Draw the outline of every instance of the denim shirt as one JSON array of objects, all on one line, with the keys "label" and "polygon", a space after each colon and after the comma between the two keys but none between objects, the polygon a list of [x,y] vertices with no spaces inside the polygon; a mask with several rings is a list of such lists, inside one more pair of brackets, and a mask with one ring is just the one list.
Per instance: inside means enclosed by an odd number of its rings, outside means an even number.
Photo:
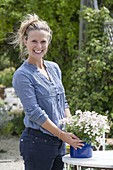
[{"label": "denim shirt", "polygon": [[44,65],[49,76],[50,80],[49,80],[42,74],[41,74],[36,65],[32,64],[31,64],[26,61],[16,70],[13,76],[13,80],[12,83],[14,88],[17,95],[20,99],[22,103],[25,113],[24,121],[25,127],[31,127],[31,128],[43,131],[45,133],[52,135],[52,134],[41,127],[41,126],[46,120],[48,118],[61,129],[60,120],[61,119],[65,117],[65,109],[69,107],[67,101],[65,97],[65,92],[61,79],[61,71],[59,67],[55,62],[44,60]]}]

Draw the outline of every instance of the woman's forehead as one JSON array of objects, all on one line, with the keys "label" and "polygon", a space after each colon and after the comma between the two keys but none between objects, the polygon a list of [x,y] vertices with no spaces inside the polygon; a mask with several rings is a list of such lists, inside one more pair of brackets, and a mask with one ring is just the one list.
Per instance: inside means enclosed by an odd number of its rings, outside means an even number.
[{"label": "woman's forehead", "polygon": [[31,30],[30,32],[29,30],[28,36],[29,38],[33,37],[37,37],[48,38],[49,33],[47,31],[43,30]]}]

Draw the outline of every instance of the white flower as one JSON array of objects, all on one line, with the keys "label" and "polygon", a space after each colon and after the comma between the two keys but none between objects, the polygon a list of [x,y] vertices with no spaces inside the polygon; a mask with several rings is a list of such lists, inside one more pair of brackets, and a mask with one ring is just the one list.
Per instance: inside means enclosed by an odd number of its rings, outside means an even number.
[{"label": "white flower", "polygon": [[82,112],[81,110],[77,110],[75,113],[75,115],[71,117],[62,119],[60,122],[63,125],[65,125],[65,130],[69,132],[71,132],[75,134],[80,138],[88,143],[90,143],[89,142],[93,144],[98,143],[98,144],[102,142],[102,139],[103,133],[108,132],[109,132],[110,127],[108,121],[107,116],[100,115],[94,111],[90,112],[91,111],[86,111]]}]

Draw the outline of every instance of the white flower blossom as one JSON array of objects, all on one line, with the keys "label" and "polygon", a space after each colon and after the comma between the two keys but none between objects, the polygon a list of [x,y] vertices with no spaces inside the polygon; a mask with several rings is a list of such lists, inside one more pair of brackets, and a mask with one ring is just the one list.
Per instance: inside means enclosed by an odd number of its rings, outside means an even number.
[{"label": "white flower blossom", "polygon": [[81,110],[77,110],[74,115],[68,118],[63,118],[65,119],[60,120],[60,124],[65,125],[65,130],[69,132],[71,132],[75,134],[81,139],[85,140],[87,143],[87,141],[93,144],[94,143],[102,143],[102,139],[103,133],[105,133],[109,132],[110,127],[109,124],[107,117],[107,116],[100,115],[94,111],[90,112],[91,111],[86,111],[82,112]]}]

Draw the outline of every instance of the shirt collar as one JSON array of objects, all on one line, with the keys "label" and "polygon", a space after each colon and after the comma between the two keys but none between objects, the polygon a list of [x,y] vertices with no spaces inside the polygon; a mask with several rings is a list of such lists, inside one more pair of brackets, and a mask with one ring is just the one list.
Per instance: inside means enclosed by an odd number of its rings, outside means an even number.
[{"label": "shirt collar", "polygon": [[[38,70],[38,66],[37,68],[36,64],[33,64],[29,63],[26,59],[23,64],[27,66],[28,66],[35,71]],[[48,66],[48,62],[45,60],[43,60],[44,64],[47,69]]]}]

